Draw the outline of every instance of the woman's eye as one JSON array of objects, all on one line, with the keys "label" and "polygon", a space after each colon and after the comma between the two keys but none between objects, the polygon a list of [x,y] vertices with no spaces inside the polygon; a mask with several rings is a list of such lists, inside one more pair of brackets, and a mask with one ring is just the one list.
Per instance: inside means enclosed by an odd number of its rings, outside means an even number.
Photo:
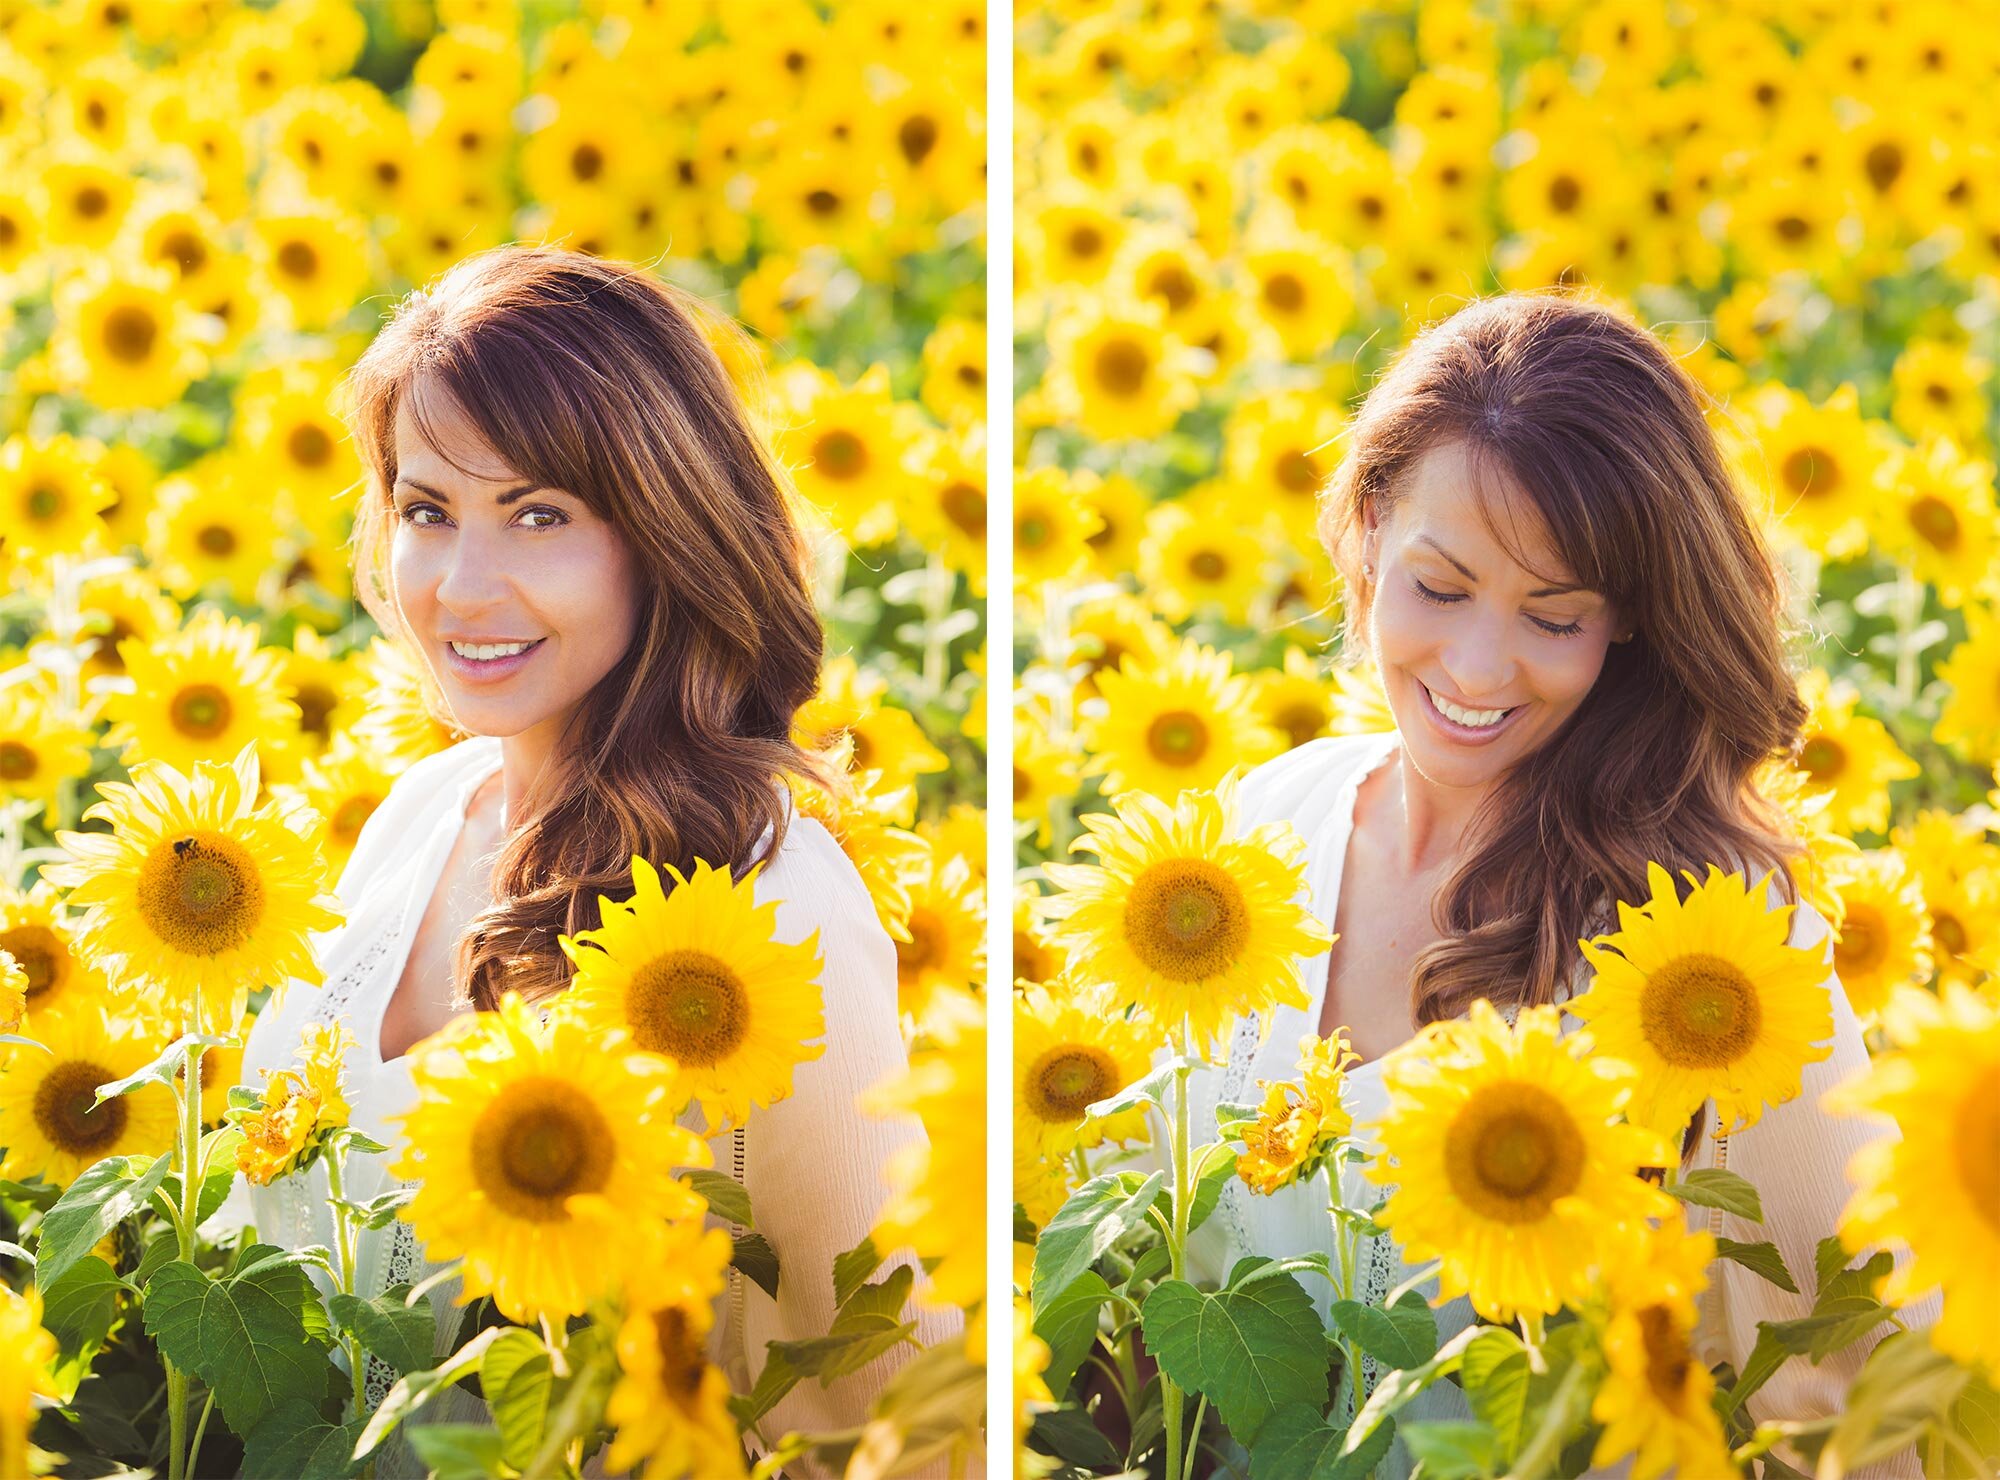
[{"label": "woman's eye", "polygon": [[521,517],[524,522],[538,515],[545,516],[549,522],[528,524],[524,527],[539,529],[548,529],[558,527],[569,522],[568,518],[559,511],[543,506],[524,511]]},{"label": "woman's eye", "polygon": [[1431,589],[1420,580],[1415,580],[1414,585],[1416,593],[1422,599],[1435,604],[1447,605],[1466,599],[1463,594],[1446,594]]},{"label": "woman's eye", "polygon": [[420,513],[436,513],[441,521],[444,517],[441,510],[430,504],[417,503],[406,506],[401,513],[400,518],[402,522],[420,527],[433,527],[437,521],[417,518]]},{"label": "woman's eye", "polygon": [[[1444,593],[1431,589],[1419,579],[1414,584],[1415,593],[1423,600],[1438,605],[1448,605],[1467,599],[1463,593],[1455,594]],[[1539,618],[1531,617],[1536,626],[1552,635],[1567,637],[1580,634],[1583,629],[1581,622],[1562,624],[1551,623]]]},{"label": "woman's eye", "polygon": [[1581,622],[1574,622],[1559,625],[1550,623],[1538,618],[1531,618],[1536,625],[1552,635],[1568,637],[1580,634],[1583,630]]}]

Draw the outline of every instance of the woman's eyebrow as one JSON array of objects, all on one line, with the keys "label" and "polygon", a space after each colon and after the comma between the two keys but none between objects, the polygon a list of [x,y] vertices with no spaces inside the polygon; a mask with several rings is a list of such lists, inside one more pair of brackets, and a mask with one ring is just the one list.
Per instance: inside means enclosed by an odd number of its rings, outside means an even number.
[{"label": "woman's eyebrow", "polygon": [[[540,491],[540,485],[529,485],[523,484],[496,496],[496,503],[503,506],[529,494]],[[396,486],[410,486],[431,497],[450,503],[449,496],[440,491],[414,479],[397,477]]]},{"label": "woman's eyebrow", "polygon": [[[1416,539],[1434,550],[1456,568],[1469,581],[1476,583],[1477,577],[1471,570],[1434,539],[1427,535],[1418,535]],[[1528,593],[1530,598],[1537,598],[1561,595],[1588,589],[1578,583],[1538,588]]]}]

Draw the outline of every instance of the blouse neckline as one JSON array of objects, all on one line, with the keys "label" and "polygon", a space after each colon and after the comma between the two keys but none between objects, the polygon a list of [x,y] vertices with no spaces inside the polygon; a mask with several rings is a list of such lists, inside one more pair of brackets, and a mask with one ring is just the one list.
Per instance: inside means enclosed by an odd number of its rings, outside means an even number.
[{"label": "blouse neckline", "polygon": [[[1324,918],[1329,933],[1337,931],[1341,890],[1343,886],[1346,858],[1358,807],[1358,793],[1361,786],[1400,746],[1400,733],[1392,729],[1381,734],[1375,747],[1350,773],[1341,786],[1328,816],[1334,832],[1317,861],[1319,877],[1311,881],[1311,896],[1314,901],[1327,900],[1331,905]],[[1305,1030],[1316,1035],[1324,1008],[1331,962],[1316,974],[1316,984],[1309,986],[1309,1003],[1305,1010]],[[1375,1071],[1382,1059],[1362,1059],[1349,1072],[1350,1076],[1364,1069]]]}]

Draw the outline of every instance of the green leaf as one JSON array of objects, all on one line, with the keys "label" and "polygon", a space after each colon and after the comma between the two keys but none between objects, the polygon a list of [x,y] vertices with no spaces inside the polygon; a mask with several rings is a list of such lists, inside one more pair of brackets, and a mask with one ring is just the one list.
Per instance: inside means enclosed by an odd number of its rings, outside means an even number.
[{"label": "green leaf", "polygon": [[357,1457],[364,1459],[375,1450],[402,1421],[425,1405],[438,1393],[476,1373],[487,1349],[508,1327],[493,1326],[482,1329],[437,1367],[406,1375],[400,1378],[368,1421],[357,1443]]},{"label": "green leaf", "polygon": [[1426,1480],[1472,1480],[1493,1475],[1501,1466],[1501,1456],[1493,1433],[1484,1424],[1474,1421],[1432,1421],[1407,1423],[1399,1431],[1414,1458],[1421,1463]]},{"label": "green leaf", "polygon": [[894,1319],[901,1315],[914,1283],[915,1270],[905,1263],[896,1267],[879,1283],[863,1285],[844,1302],[836,1315],[835,1328],[843,1318],[873,1315]]},{"label": "green leaf", "polygon": [[1087,1271],[1056,1295],[1048,1306],[1035,1310],[1034,1333],[1049,1346],[1050,1358],[1043,1376],[1052,1394],[1059,1396],[1067,1390],[1075,1372],[1094,1346],[1099,1328],[1099,1312],[1111,1295],[1110,1286],[1094,1271]]},{"label": "green leaf", "polygon": [[[1938,1480],[1986,1480],[2000,1472],[2000,1393],[1980,1374],[1972,1374],[1941,1427],[1959,1441],[1959,1446],[1943,1446],[1942,1464],[1938,1468]],[[1977,1466],[1970,1461],[1975,1456],[1981,1461]]]},{"label": "green leaf", "polygon": [[399,1211],[412,1202],[421,1189],[419,1184],[397,1186],[359,1205],[357,1216],[362,1226],[372,1230],[380,1230],[395,1222]]},{"label": "green leaf", "polygon": [[351,1126],[338,1127],[328,1136],[329,1145],[346,1151],[378,1155],[387,1154],[389,1147]]},{"label": "green leaf", "polygon": [[1782,1289],[1795,1294],[1800,1293],[1775,1244],[1769,1241],[1746,1243],[1719,1237],[1716,1241],[1717,1252],[1720,1257],[1732,1259]]},{"label": "green leaf", "polygon": [[364,1350],[391,1366],[400,1375],[423,1370],[432,1365],[437,1334],[434,1313],[427,1295],[412,1306],[404,1303],[410,1287],[401,1282],[370,1301],[344,1293],[334,1295],[329,1303],[331,1316],[341,1329],[352,1334]]},{"label": "green leaf", "polygon": [[690,1169],[679,1172],[679,1178],[707,1200],[711,1211],[726,1222],[752,1229],[754,1224],[750,1202],[746,1189],[728,1175],[708,1169]]},{"label": "green leaf", "polygon": [[231,1040],[216,1035],[188,1034],[175,1041],[144,1067],[125,1077],[97,1087],[93,1109],[112,1099],[122,1097],[149,1084],[159,1084],[173,1090],[190,1047],[198,1043],[204,1047],[223,1045]]},{"label": "green leaf", "polygon": [[1754,1186],[1738,1174],[1720,1168],[1701,1168],[1688,1173],[1667,1190],[1685,1203],[1721,1209],[1753,1223],[1762,1223],[1761,1201]]},{"label": "green leaf", "polygon": [[767,1343],[767,1358],[749,1394],[730,1397],[729,1406],[741,1425],[748,1427],[762,1419],[806,1374],[797,1369],[775,1343]]},{"label": "green leaf", "polygon": [[1768,1381],[1790,1356],[1791,1352],[1782,1336],[1773,1329],[1777,1323],[1760,1320],[1757,1339],[1724,1403],[1719,1406],[1725,1417],[1737,1412],[1749,1398]]},{"label": "green leaf", "polygon": [[43,1325],[57,1341],[60,1356],[53,1372],[61,1399],[71,1399],[99,1351],[103,1349],[117,1317],[117,1296],[124,1287],[112,1267],[98,1256],[88,1255],[74,1264],[56,1281],[39,1287],[44,1301]]},{"label": "green leaf", "polygon": [[1831,1279],[1848,1266],[1851,1257],[1839,1236],[1835,1234],[1826,1236],[1819,1240],[1815,1249],[1815,1293],[1823,1290]]},{"label": "green leaf", "polygon": [[407,1435],[412,1448],[433,1480],[483,1480],[508,1473],[503,1467],[502,1438],[497,1429],[477,1424],[438,1424],[412,1427]]},{"label": "green leaf", "polygon": [[1823,1281],[1811,1315],[1784,1322],[1758,1322],[1789,1352],[1810,1354],[1813,1363],[1867,1334],[1891,1316],[1890,1308],[1867,1292],[1893,1267],[1893,1255],[1886,1250],[1877,1252],[1866,1263],[1833,1274]]},{"label": "green leaf", "polygon": [[1165,1172],[1155,1172],[1135,1191],[1127,1192],[1118,1174],[1109,1173],[1090,1178],[1068,1199],[1043,1231],[1036,1244],[1031,1286],[1031,1303],[1039,1309],[1087,1269],[1124,1234],[1143,1221],[1165,1181]]},{"label": "green leaf", "polygon": [[171,1158],[164,1154],[156,1157],[132,1156],[106,1158],[83,1171],[48,1211],[41,1225],[37,1264],[37,1283],[45,1286],[60,1278],[75,1262],[89,1253],[106,1234],[142,1208],[169,1171]]},{"label": "green leaf", "polygon": [[[1261,1106],[1255,1103],[1237,1102],[1219,1102],[1216,1107],[1216,1118],[1218,1131],[1227,1137],[1247,1124],[1253,1124],[1261,1117]],[[1232,1139],[1241,1139],[1239,1134]]]},{"label": "green leaf", "polygon": [[359,1473],[362,1464],[350,1458],[362,1425],[358,1419],[338,1426],[325,1419],[316,1408],[294,1398],[269,1411],[245,1438],[242,1473],[247,1476],[285,1476],[305,1480],[336,1480]]},{"label": "green leaf", "polygon": [[1173,1056],[1157,1065],[1144,1077],[1107,1098],[1090,1104],[1086,1110],[1086,1120],[1102,1119],[1149,1103],[1169,1115],[1170,1096],[1177,1071],[1197,1066],[1201,1061],[1183,1056]]},{"label": "green leaf", "polygon": [[297,1261],[267,1258],[225,1282],[217,1282],[188,1262],[177,1260],[160,1267],[147,1286],[143,1322],[161,1351],[180,1368],[198,1375],[214,1390],[218,1407],[232,1430],[245,1436],[270,1412],[294,1398],[317,1411],[332,1369],[324,1355],[327,1322],[316,1290]]},{"label": "green leaf", "polygon": [[1387,1420],[1365,1437],[1352,1453],[1342,1453],[1350,1431],[1327,1423],[1313,1406],[1293,1404],[1276,1409],[1252,1450],[1251,1480],[1362,1480],[1387,1453],[1397,1432],[1393,1420]]},{"label": "green leaf", "polygon": [[1942,1424],[1968,1383],[1971,1373],[1931,1347],[1924,1331],[1898,1331],[1885,1338],[1871,1352],[1844,1398],[1840,1418],[1821,1453],[1820,1466],[1840,1475],[1894,1454],[1913,1443],[1929,1428]]},{"label": "green leaf", "polygon": [[1350,1429],[1350,1440],[1354,1442],[1372,1441],[1378,1425],[1388,1424],[1390,1416],[1438,1380],[1459,1371],[1469,1347],[1488,1328],[1474,1325],[1463,1329],[1441,1347],[1433,1358],[1415,1369],[1392,1369],[1382,1375]]},{"label": "green leaf", "polygon": [[1460,1372],[1471,1412],[1494,1433],[1500,1453],[1514,1455],[1526,1441],[1531,1369],[1522,1340],[1508,1327],[1488,1327],[1479,1331],[1465,1351]]},{"label": "green leaf", "polygon": [[502,1439],[502,1456],[517,1469],[527,1469],[540,1447],[546,1431],[554,1381],[550,1355],[539,1334],[514,1327],[502,1333],[486,1351],[480,1369],[482,1389]]},{"label": "green leaf", "polygon": [[1089,1416],[1079,1408],[1065,1407],[1036,1414],[1028,1438],[1029,1448],[1051,1455],[1087,1472],[1113,1470],[1121,1466],[1123,1458]]},{"label": "green leaf", "polygon": [[882,1256],[876,1249],[870,1236],[864,1236],[860,1243],[835,1257],[833,1269],[836,1306],[844,1305],[849,1297],[880,1267]]},{"label": "green leaf", "polygon": [[1368,1355],[1389,1368],[1416,1368],[1436,1354],[1438,1344],[1436,1320],[1425,1298],[1414,1292],[1408,1292],[1389,1310],[1351,1300],[1335,1301],[1330,1313],[1335,1324]]},{"label": "green leaf", "polygon": [[753,1281],[774,1300],[778,1297],[780,1269],[776,1252],[763,1235],[755,1232],[746,1232],[733,1238],[732,1265]]},{"label": "green leaf", "polygon": [[801,1376],[820,1376],[823,1386],[838,1377],[854,1372],[905,1342],[914,1328],[914,1322],[899,1322],[888,1316],[872,1312],[837,1318],[827,1336],[799,1340],[767,1343],[773,1354],[782,1353],[789,1367]]},{"label": "green leaf", "polygon": [[1205,1146],[1197,1155],[1188,1225],[1190,1234],[1210,1216],[1219,1202],[1223,1188],[1235,1173],[1238,1157],[1236,1149],[1224,1141]]},{"label": "green leaf", "polygon": [[1292,1403],[1323,1405],[1328,1397],[1324,1332],[1308,1294],[1288,1273],[1208,1296],[1184,1280],[1169,1280],[1155,1287],[1144,1304],[1141,1320],[1146,1343],[1166,1375],[1185,1389],[1204,1393],[1240,1441],[1251,1442],[1274,1409]]}]

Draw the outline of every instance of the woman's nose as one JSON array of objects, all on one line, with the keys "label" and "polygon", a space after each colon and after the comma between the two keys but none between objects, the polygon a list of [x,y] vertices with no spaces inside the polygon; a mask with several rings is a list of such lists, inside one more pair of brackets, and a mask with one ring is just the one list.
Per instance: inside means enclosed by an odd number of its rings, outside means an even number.
[{"label": "woman's nose", "polygon": [[1446,642],[1440,651],[1440,663],[1456,690],[1458,699],[1475,704],[1485,699],[1502,697],[1513,678],[1516,664],[1509,651],[1507,635],[1490,624],[1469,624]]},{"label": "woman's nose", "polygon": [[450,552],[445,556],[435,596],[439,603],[455,610],[474,611],[505,595],[505,582],[496,552],[475,532],[458,532],[451,541]]}]

